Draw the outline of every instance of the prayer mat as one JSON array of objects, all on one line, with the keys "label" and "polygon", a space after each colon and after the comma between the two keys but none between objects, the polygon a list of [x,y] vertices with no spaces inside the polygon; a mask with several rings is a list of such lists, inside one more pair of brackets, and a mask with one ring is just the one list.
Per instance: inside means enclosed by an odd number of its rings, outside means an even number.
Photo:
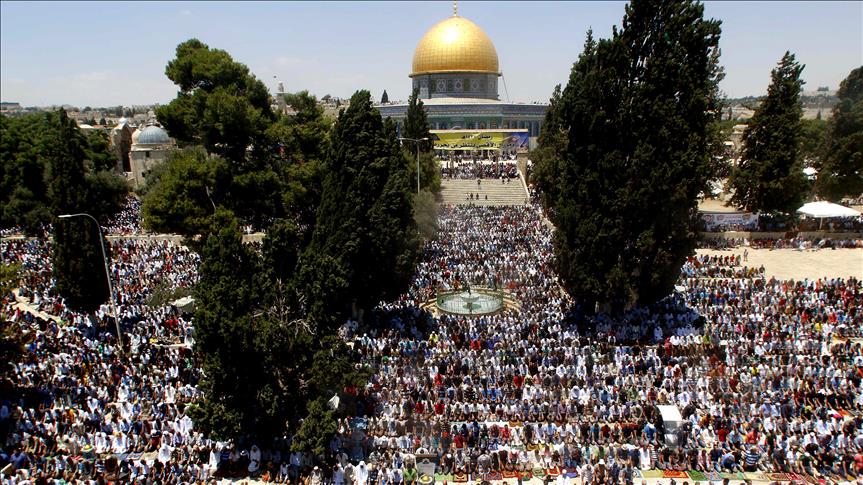
[{"label": "prayer mat", "polygon": [[703,472],[695,470],[690,470],[686,473],[688,473],[689,478],[695,481],[706,481],[707,479],[706,475]]},{"label": "prayer mat", "polygon": [[435,482],[452,482],[453,478],[452,474],[435,474]]},{"label": "prayer mat", "polygon": [[565,473],[567,478],[574,478],[578,476],[578,472],[576,468],[566,468]]},{"label": "prayer mat", "polygon": [[766,473],[767,480],[774,481],[790,481],[794,479],[790,477],[790,474],[784,473]]},{"label": "prayer mat", "polygon": [[533,478],[533,474],[529,471],[523,471],[519,473],[522,479],[523,480],[529,480]]},{"label": "prayer mat", "polygon": [[502,472],[502,475],[503,479],[513,479],[517,477],[517,472],[511,471],[506,471],[506,470]]},{"label": "prayer mat", "polygon": [[758,472],[745,472],[744,475],[745,479],[749,480],[753,480],[764,481],[769,480],[764,473]]},{"label": "prayer mat", "polygon": [[521,422],[519,421],[509,421],[509,423],[508,423],[510,427],[519,427],[521,426]]},{"label": "prayer mat", "polygon": [[684,479],[689,478],[688,474],[684,471],[670,470],[664,470],[662,476],[664,478],[680,478]]},{"label": "prayer mat", "polygon": [[529,451],[534,451],[538,449],[539,448],[538,445],[532,444],[527,444],[526,446],[526,450]]},{"label": "prayer mat", "polygon": [[643,470],[642,472],[641,470],[642,477],[646,479],[657,478],[663,478],[663,471],[661,470]]},{"label": "prayer mat", "polygon": [[713,481],[719,481],[723,480],[721,474],[715,471],[711,471],[707,473],[706,472],[707,479],[712,482]]},{"label": "prayer mat", "polygon": [[533,471],[533,476],[537,478],[541,478],[545,477],[546,473],[546,471],[542,468],[534,468]]},{"label": "prayer mat", "polygon": [[743,474],[738,472],[739,473],[720,473],[721,480],[722,479],[728,478],[730,480],[744,480],[745,478]]},{"label": "prayer mat", "polygon": [[547,468],[546,473],[547,475],[553,478],[555,478],[561,474],[561,470],[557,467]]},{"label": "prayer mat", "polygon": [[489,481],[495,481],[502,480],[503,477],[501,473],[497,471],[493,471],[489,473],[488,473],[485,479]]},{"label": "prayer mat", "polygon": [[453,480],[453,482],[458,483],[464,483],[468,481],[468,476],[469,475],[461,473],[463,474],[455,474]]}]

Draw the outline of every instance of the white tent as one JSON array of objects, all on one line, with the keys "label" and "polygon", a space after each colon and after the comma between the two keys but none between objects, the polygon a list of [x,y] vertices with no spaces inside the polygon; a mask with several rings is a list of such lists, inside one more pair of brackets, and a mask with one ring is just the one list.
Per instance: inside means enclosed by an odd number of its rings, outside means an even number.
[{"label": "white tent", "polygon": [[850,217],[857,217],[861,215],[859,211],[840,205],[825,201],[819,201],[805,204],[797,210],[797,212],[810,217],[817,218]]},{"label": "white tent", "polygon": [[176,300],[172,302],[172,305],[182,311],[187,313],[191,313],[195,311],[195,302],[194,297],[188,296]]}]

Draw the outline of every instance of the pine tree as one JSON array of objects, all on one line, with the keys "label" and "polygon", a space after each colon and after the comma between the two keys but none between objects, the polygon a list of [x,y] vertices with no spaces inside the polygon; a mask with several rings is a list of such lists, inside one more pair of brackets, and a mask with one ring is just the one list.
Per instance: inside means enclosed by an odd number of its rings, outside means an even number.
[{"label": "pine tree", "polygon": [[627,6],[622,30],[614,29],[612,38],[594,42],[590,34],[560,99],[558,132],[567,133],[566,150],[561,150],[559,140],[544,138],[551,160],[559,160],[556,170],[547,170],[545,184],[552,186],[549,202],[554,211],[555,251],[562,280],[589,312],[597,302],[613,311],[653,302],[669,294],[686,257],[694,251],[697,234],[697,196],[707,188],[715,146],[714,124],[719,121],[718,83],[722,75],[718,63],[719,21],[703,19],[703,5],[688,1],[635,0]]},{"label": "pine tree", "polygon": [[793,54],[786,52],[776,68],[772,72],[767,96],[756,110],[742,137],[743,144],[740,165],[733,170],[729,183],[734,192],[731,201],[737,206],[753,212],[776,212],[793,214],[802,203],[805,195],[806,187],[801,150],[802,120],[802,108],[800,97],[803,82],[800,77],[804,67],[797,63]]},{"label": "pine tree", "polygon": [[386,90],[384,90],[381,99],[380,104],[385,104],[389,103],[389,98]]},{"label": "pine tree", "polygon": [[838,102],[833,111],[833,115],[829,123],[829,131],[826,147],[822,154],[822,162],[819,169],[816,185],[816,192],[825,199],[837,201],[846,196],[856,197],[863,194],[863,67],[858,67],[852,71],[841,84],[837,94]]}]

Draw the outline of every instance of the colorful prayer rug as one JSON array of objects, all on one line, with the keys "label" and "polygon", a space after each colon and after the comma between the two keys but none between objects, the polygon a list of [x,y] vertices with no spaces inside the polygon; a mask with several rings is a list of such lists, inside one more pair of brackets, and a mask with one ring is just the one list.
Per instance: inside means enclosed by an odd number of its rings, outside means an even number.
[{"label": "colorful prayer rug", "polygon": [[663,473],[662,477],[665,478],[680,478],[684,479],[689,478],[688,474],[687,473],[683,471],[671,470],[664,470]]},{"label": "colorful prayer rug", "polygon": [[459,474],[455,474],[453,478],[453,482],[458,483],[464,483],[468,481],[468,475],[466,474],[461,473]]},{"label": "colorful prayer rug", "polygon": [[503,470],[502,475],[504,479],[513,479],[517,477],[517,472],[511,471],[504,471]]},{"label": "colorful prayer rug", "polygon": [[690,479],[697,481],[706,481],[707,477],[703,472],[695,470],[690,470],[686,473],[688,473]]}]

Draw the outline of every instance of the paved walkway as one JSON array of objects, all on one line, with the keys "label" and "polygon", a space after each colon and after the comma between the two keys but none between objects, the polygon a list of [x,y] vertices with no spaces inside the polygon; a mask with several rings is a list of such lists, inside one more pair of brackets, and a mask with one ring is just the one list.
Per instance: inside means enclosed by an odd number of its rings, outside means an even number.
[{"label": "paved walkway", "polygon": [[[789,279],[800,280],[806,278],[812,279],[823,278],[852,277],[863,278],[863,248],[806,250],[786,249],[758,249],[748,248],[748,260],[740,264],[757,267],[763,265],[767,276],[782,279]],[[698,249],[696,254],[704,254],[725,256],[730,255],[738,255],[742,256],[745,248],[741,247],[729,250]]]}]

